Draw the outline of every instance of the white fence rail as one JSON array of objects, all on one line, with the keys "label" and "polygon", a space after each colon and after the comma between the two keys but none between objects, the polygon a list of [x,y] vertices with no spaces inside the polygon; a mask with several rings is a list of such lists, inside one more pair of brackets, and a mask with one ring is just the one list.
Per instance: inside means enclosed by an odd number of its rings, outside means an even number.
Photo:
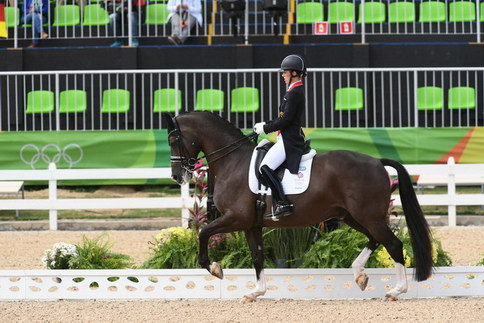
[{"label": "white fence rail", "polygon": [[[49,71],[25,72],[0,72],[0,131],[130,130],[163,129],[162,112],[178,113],[186,111],[203,110],[214,111],[240,128],[250,129],[255,122],[272,119],[277,116],[279,103],[286,88],[277,69],[211,69],[155,70]],[[305,81],[306,103],[303,126],[314,128],[344,128],[359,127],[368,128],[391,127],[463,127],[484,126],[484,68],[313,68],[308,70],[308,76]]]},{"label": "white fence rail", "polygon": [[[448,206],[448,225],[452,227],[456,227],[456,206],[467,206],[484,205],[484,194],[456,194],[456,184],[468,184],[467,182],[459,183],[455,178],[463,176],[482,177],[484,174],[484,164],[455,164],[454,158],[450,157],[447,164],[431,165],[404,165],[410,175],[432,175],[446,178],[447,182],[447,194],[421,194],[417,195],[420,205],[444,206]],[[394,205],[401,205],[400,195],[393,195]],[[390,175],[396,175],[396,171],[390,167],[386,167]]]},{"label": "white fence rail", "polygon": [[[224,270],[225,278],[221,280],[209,275],[205,269],[172,269],[168,270],[0,270],[0,300],[19,300],[94,299],[193,299],[197,298],[226,299],[240,298],[252,291],[256,285],[254,269],[228,269]],[[395,269],[364,269],[370,278],[368,288],[363,292],[356,286],[351,269],[266,269],[267,293],[263,298],[278,299],[356,299],[383,298],[386,292],[395,285]],[[438,267],[431,278],[425,281],[417,282],[411,279],[413,269],[408,269],[409,289],[401,298],[426,298],[441,297],[484,296],[484,267]]]},{"label": "white fence rail", "polygon": [[57,195],[57,186],[59,180],[87,180],[110,179],[156,179],[171,178],[171,168],[140,168],[118,169],[57,169],[54,163],[51,163],[48,170],[0,170],[0,180],[41,180],[49,182],[49,199],[6,199],[0,200],[0,209],[7,210],[49,210],[49,226],[50,230],[57,230],[58,224],[57,210],[62,210],[75,209],[79,210],[92,209],[148,209],[181,208],[182,223],[186,226],[189,216],[189,208],[193,206],[194,200],[190,195],[188,184],[181,186],[181,197],[123,198],[99,198],[59,199]]},{"label": "white fence rail", "polygon": [[[49,224],[50,230],[57,230],[57,210],[78,209],[111,209],[182,208],[182,223],[186,226],[189,215],[188,208],[193,205],[194,199],[190,197],[188,184],[181,187],[181,197],[145,198],[95,198],[73,199],[57,199],[57,180],[124,179],[170,178],[170,168],[96,169],[56,169],[55,164],[51,163],[48,170],[0,170],[0,181],[11,180],[49,180],[49,199],[6,199],[0,200],[0,209],[9,210],[49,210]],[[439,205],[448,206],[448,226],[456,226],[456,206],[467,205],[484,205],[484,194],[456,194],[456,177],[463,175],[480,177],[484,176],[484,164],[461,164],[455,165],[454,159],[450,157],[447,165],[405,165],[410,175],[433,175],[446,176],[448,180],[447,184],[448,190],[447,194],[421,194],[417,195],[420,205]],[[393,195],[395,205],[401,205],[400,195]],[[396,175],[396,171],[392,168],[387,168],[390,175]]]}]

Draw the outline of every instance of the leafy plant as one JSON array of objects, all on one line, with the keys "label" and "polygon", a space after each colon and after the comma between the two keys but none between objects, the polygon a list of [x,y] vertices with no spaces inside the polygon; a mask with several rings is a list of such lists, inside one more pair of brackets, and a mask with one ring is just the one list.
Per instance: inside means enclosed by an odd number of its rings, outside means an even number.
[{"label": "leafy plant", "polygon": [[304,255],[311,246],[317,231],[314,227],[303,227],[305,228],[277,229],[271,229],[266,235],[265,240],[267,248],[271,250],[270,257],[274,262],[279,263],[282,261],[286,261],[288,266],[295,268],[300,267]]},{"label": "leafy plant", "polygon": [[[243,232],[235,232],[230,234],[229,233],[226,243],[226,254],[223,258],[220,263],[223,268],[253,268],[253,263],[249,246],[247,241]],[[269,256],[270,248],[264,248],[264,268],[271,268],[275,266]]]},{"label": "leafy plant", "polygon": [[[354,260],[365,246],[368,240],[364,235],[346,226],[323,235],[309,250],[303,257],[303,263],[302,267],[309,268],[349,268]],[[367,268],[371,268],[394,267],[394,261],[383,246],[379,246],[371,255],[366,265]],[[402,228],[398,226],[393,228],[396,235],[403,243],[405,263],[406,267],[413,267],[413,263],[414,255],[408,231],[406,227]],[[432,242],[433,261],[435,266],[450,266],[452,262],[447,252],[443,250],[440,241],[433,239]]]},{"label": "leafy plant", "polygon": [[83,236],[82,244],[76,245],[78,256],[72,259],[70,263],[70,269],[121,269],[133,267],[133,262],[132,258],[124,254],[112,252],[111,249],[113,245],[108,239],[107,234],[103,234],[94,239],[90,239],[85,236]]},{"label": "leafy plant", "polygon": [[[364,235],[359,233],[347,226],[342,226],[341,228],[330,232],[322,234],[321,238],[313,244],[309,250],[304,255],[302,260],[303,262],[301,267],[306,268],[349,268],[354,260],[365,246],[368,240]],[[375,258],[374,260],[375,254],[373,253],[368,263],[370,265],[376,263]]]},{"label": "leafy plant", "polygon": [[150,258],[142,264],[142,268],[168,269],[183,268],[198,268],[198,247],[197,236],[193,230],[180,227],[174,227],[172,228],[164,229],[157,235],[152,247],[152,254]]},{"label": "leafy plant", "polygon": [[226,243],[227,252],[226,256],[222,259],[220,263],[223,268],[252,268],[252,260],[250,250],[247,241],[246,241],[244,233],[240,232],[235,232],[231,234],[230,233]]},{"label": "leafy plant", "polygon": [[484,257],[475,265],[478,266],[484,266]]}]

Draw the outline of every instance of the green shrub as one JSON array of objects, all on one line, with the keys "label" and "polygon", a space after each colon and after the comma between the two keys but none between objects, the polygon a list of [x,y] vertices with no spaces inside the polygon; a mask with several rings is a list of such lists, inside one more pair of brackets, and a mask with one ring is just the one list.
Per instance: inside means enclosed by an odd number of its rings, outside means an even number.
[{"label": "green shrub", "polygon": [[198,268],[198,243],[195,231],[181,227],[174,227],[172,228],[164,229],[157,235],[152,247],[152,254],[148,260],[143,263],[142,268],[166,269],[185,268]]},{"label": "green shrub", "polygon": [[271,261],[280,264],[286,262],[287,267],[295,268],[300,267],[304,255],[310,248],[313,242],[317,229],[310,227],[305,227],[303,228],[295,228],[285,229],[279,228],[270,230],[265,234],[264,241],[266,249],[269,251],[268,256]]},{"label": "green shrub", "polygon": [[[304,256],[302,267],[307,268],[349,268],[353,262],[366,245],[369,240],[363,234],[356,231],[347,226],[343,227],[332,232],[323,234],[321,238],[314,244]],[[365,267],[370,268],[383,268],[394,267],[394,263],[387,251],[383,246],[379,246],[371,255]],[[398,227],[394,229],[398,238],[402,241],[404,250],[405,265],[412,268],[414,256],[410,238],[407,228],[400,229]],[[434,266],[451,266],[452,262],[448,254],[442,248],[440,241],[433,239],[432,244]]]},{"label": "green shrub", "polygon": [[[313,244],[303,257],[302,268],[346,268],[350,267],[352,263],[368,242],[368,239],[362,234],[346,226],[344,226],[339,229],[327,233],[323,233],[320,239]],[[376,263],[374,252],[368,262],[368,266]]]},{"label": "green shrub", "polygon": [[70,269],[122,269],[129,268],[133,266],[132,258],[126,255],[110,251],[112,244],[108,239],[107,234],[103,234],[94,239],[89,239],[85,236],[83,236],[82,244],[76,245],[78,256],[71,260]]}]

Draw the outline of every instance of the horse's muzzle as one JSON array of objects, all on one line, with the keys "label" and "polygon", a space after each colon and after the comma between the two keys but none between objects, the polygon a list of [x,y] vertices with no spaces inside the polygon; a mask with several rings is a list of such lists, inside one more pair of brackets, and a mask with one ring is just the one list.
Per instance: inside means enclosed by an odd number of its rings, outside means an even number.
[{"label": "horse's muzzle", "polygon": [[181,185],[183,184],[183,177],[181,176],[176,175],[172,175],[171,178],[174,181],[178,184]]}]

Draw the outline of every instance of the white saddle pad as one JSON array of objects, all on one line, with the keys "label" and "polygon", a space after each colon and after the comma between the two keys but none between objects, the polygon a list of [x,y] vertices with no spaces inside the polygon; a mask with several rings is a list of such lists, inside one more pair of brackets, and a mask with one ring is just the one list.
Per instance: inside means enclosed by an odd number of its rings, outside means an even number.
[{"label": "white saddle pad", "polygon": [[[300,194],[306,191],[309,185],[313,158],[316,154],[316,150],[312,149],[309,153],[303,155],[300,164],[298,174],[291,174],[287,168],[285,171],[282,183],[283,188],[286,195]],[[249,171],[249,187],[253,193],[258,194],[258,193],[271,195],[271,191],[269,187],[261,186],[261,190],[259,192],[259,182],[255,173],[255,161],[257,152],[257,148],[262,146],[268,142],[270,142],[264,138],[254,150],[252,156]]]}]

